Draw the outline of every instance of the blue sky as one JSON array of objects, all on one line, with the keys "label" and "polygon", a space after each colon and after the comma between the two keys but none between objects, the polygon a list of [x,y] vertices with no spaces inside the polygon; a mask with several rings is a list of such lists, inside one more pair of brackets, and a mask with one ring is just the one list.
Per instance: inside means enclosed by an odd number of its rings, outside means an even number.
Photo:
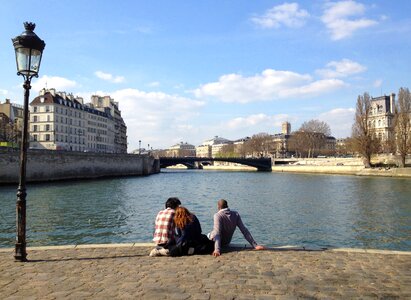
[{"label": "blue sky", "polygon": [[0,101],[8,98],[17,103],[22,103],[22,78],[17,76],[12,44],[10,39],[23,31],[23,21],[29,21],[37,23],[36,32],[46,43],[39,79],[33,79],[32,98],[45,86],[88,98],[93,94],[110,95],[118,102],[128,128],[129,150],[137,149],[139,140],[156,148],[164,148],[181,141],[197,144],[216,135],[231,139],[235,139],[261,132],[278,133],[282,122],[288,120],[295,131],[305,120],[318,119],[328,122],[335,137],[344,137],[350,135],[357,95],[367,91],[373,96],[398,92],[399,87],[411,87],[411,1],[255,1],[75,1],[0,1]]}]

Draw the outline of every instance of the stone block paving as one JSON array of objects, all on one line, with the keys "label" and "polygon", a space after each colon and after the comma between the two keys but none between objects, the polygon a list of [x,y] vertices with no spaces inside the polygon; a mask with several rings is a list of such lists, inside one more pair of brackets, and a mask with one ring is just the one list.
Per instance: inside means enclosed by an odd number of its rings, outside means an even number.
[{"label": "stone block paving", "polygon": [[311,251],[275,250],[258,251],[248,250],[226,252],[221,257],[215,258],[210,255],[173,258],[167,257],[148,257],[151,247],[114,247],[29,250],[29,263],[14,262],[11,251],[0,251],[0,299],[172,299],[180,300],[187,299],[256,299],[260,300],[271,299],[411,299],[411,255],[394,253],[372,253],[345,251]]}]

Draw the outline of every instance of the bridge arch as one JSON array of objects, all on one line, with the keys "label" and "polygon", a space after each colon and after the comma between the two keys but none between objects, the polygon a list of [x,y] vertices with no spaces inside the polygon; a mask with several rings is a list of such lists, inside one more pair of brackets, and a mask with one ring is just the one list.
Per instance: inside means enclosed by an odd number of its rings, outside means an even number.
[{"label": "bridge arch", "polygon": [[165,168],[174,165],[181,164],[185,165],[192,164],[195,162],[219,161],[237,163],[248,166],[255,167],[259,171],[272,171],[271,165],[272,166],[271,158],[237,158],[229,157],[231,158],[225,157],[227,158],[221,157],[217,158],[203,157],[160,157],[160,167]]}]

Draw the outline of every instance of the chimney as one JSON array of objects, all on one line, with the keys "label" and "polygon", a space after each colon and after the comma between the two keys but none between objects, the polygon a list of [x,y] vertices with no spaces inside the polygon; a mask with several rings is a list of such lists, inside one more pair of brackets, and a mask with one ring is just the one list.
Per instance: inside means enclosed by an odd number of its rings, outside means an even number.
[{"label": "chimney", "polygon": [[40,96],[44,96],[46,92],[46,89],[44,88],[40,90],[39,95]]},{"label": "chimney", "polygon": [[64,99],[67,99],[66,94],[67,93],[63,92],[59,91],[61,92],[57,92],[58,95]]},{"label": "chimney", "polygon": [[10,104],[10,99],[5,99],[5,104]]},{"label": "chimney", "polygon": [[395,93],[391,93],[390,98],[390,113],[394,113],[395,111]]},{"label": "chimney", "polygon": [[53,87],[52,89],[49,89],[49,92],[52,94],[53,98],[56,94],[56,91]]}]

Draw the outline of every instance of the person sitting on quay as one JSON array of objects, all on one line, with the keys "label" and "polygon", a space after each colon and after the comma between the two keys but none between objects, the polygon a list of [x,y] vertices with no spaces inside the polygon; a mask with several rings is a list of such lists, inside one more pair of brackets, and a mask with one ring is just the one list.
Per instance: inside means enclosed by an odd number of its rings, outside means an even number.
[{"label": "person sitting on quay", "polygon": [[214,249],[214,243],[208,239],[206,235],[202,234],[202,231],[200,223],[197,217],[187,209],[181,206],[176,209],[174,220],[178,235],[178,238],[175,245],[171,245],[168,250],[170,256],[178,256],[198,254],[211,254]]},{"label": "person sitting on quay", "polygon": [[244,225],[241,218],[239,213],[236,211],[228,209],[228,204],[226,200],[222,199],[218,201],[217,206],[219,211],[214,215],[214,222],[213,231],[209,233],[208,237],[215,242],[213,256],[221,256],[221,246],[227,246],[231,241],[236,227],[240,227],[239,228],[245,238],[255,250],[261,250],[266,249],[262,246],[257,244],[249,231]]},{"label": "person sitting on quay", "polygon": [[171,197],[166,201],[164,210],[162,210],[157,214],[155,222],[155,228],[153,240],[157,246],[150,252],[150,256],[162,256],[160,255],[168,256],[168,249],[171,245],[175,244],[175,222],[174,224],[175,209],[182,203],[179,199],[175,197]]}]

